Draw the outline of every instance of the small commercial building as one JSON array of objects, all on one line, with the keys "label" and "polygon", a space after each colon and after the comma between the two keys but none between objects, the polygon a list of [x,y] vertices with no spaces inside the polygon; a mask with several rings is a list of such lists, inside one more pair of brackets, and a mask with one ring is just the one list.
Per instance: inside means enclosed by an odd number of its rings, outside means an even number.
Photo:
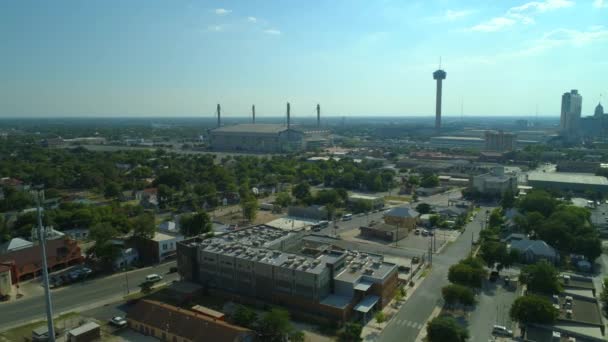
[{"label": "small commercial building", "polygon": [[535,263],[541,260],[545,260],[556,265],[559,260],[559,254],[555,249],[542,240],[531,240],[527,239],[516,240],[512,241],[509,247],[512,250],[517,250],[523,262],[528,263]]},{"label": "small commercial building", "polygon": [[319,221],[320,220],[328,220],[328,212],[325,206],[317,205],[312,205],[310,206],[290,206],[288,209],[288,215],[291,217],[307,219],[315,220]]},{"label": "small commercial building", "polygon": [[175,257],[177,249],[177,242],[184,240],[184,236],[179,234],[172,234],[164,232],[160,232],[156,231],[153,238],[149,239],[140,238],[136,240],[137,249],[139,253],[139,258],[145,263],[158,263],[170,258]]},{"label": "small commercial building", "polygon": [[528,185],[536,189],[554,190],[563,191],[569,191],[582,193],[588,191],[594,192],[608,193],[608,178],[601,176],[596,176],[592,174],[580,173],[548,172],[534,172],[528,174],[527,181]]},{"label": "small commercial building", "polygon": [[384,214],[384,223],[402,228],[406,228],[408,232],[416,228],[420,215],[417,211],[409,207],[396,207]]},{"label": "small commercial building", "polygon": [[384,207],[384,197],[380,196],[367,195],[363,194],[355,194],[357,193],[348,195],[348,200],[349,206],[353,207],[357,205],[357,203],[363,203],[367,206],[374,210],[376,209],[380,209]]},{"label": "small commercial building", "polygon": [[409,233],[409,229],[383,223],[377,222],[373,222],[366,226],[362,226],[359,228],[361,236],[368,238],[374,238],[381,239],[386,241],[393,242],[400,240],[406,237]]}]

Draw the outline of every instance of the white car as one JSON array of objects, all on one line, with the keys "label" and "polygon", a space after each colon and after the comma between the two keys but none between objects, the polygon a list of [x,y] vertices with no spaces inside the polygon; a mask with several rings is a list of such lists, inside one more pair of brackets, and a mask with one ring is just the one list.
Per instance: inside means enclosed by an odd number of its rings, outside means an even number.
[{"label": "white car", "polygon": [[147,275],[145,281],[150,283],[154,283],[159,281],[162,280],[162,276],[161,276],[157,274],[149,274],[151,275]]},{"label": "white car", "polygon": [[114,316],[116,317],[111,318],[109,323],[114,326],[121,328],[127,326],[127,321],[124,317],[118,316]]},{"label": "white car", "polygon": [[494,325],[492,330],[492,334],[501,336],[505,336],[509,337],[513,336],[513,332],[512,330],[508,330],[506,327],[498,325]]}]

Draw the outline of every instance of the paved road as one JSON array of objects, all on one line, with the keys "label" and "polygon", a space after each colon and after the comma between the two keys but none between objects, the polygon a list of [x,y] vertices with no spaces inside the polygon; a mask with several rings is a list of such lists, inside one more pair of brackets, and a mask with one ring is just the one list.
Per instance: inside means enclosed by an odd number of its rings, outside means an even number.
[{"label": "paved road", "polygon": [[[481,213],[475,217],[474,221],[468,224],[464,233],[453,243],[446,247],[442,255],[434,256],[433,261],[433,266],[429,274],[423,281],[424,282],[412,295],[401,308],[396,315],[378,337],[378,340],[391,342],[414,341],[430,315],[437,305],[442,305],[441,300],[441,288],[449,283],[447,279],[447,272],[450,266],[466,256],[471,251],[471,233],[477,238],[485,215]],[[482,208],[482,212],[484,211],[490,208]]]},{"label": "paved road", "polygon": [[[54,290],[51,293],[55,315],[70,311],[79,311],[84,310],[91,306],[97,305],[109,301],[121,299],[127,293],[126,280],[124,272],[103,278],[96,278]],[[45,315],[45,302],[42,295],[22,297],[18,300],[0,304],[0,331],[34,320],[43,319]],[[146,275],[156,273],[163,276],[163,282],[170,282],[178,278],[177,273],[168,274],[169,268],[175,265],[175,261],[151,267],[128,272],[129,289],[131,293],[139,290],[138,285],[144,281]]]},{"label": "paved road", "polygon": [[[509,311],[512,304],[517,297],[517,292],[516,288],[510,289],[505,288],[502,279],[495,283],[492,283],[486,280],[481,292],[477,297],[477,303],[474,310],[468,320],[469,322],[470,341],[488,341],[491,337],[491,330],[494,324],[505,326],[509,329],[513,329],[513,323],[509,316]],[[508,272],[503,272],[502,275],[503,277]]]}]

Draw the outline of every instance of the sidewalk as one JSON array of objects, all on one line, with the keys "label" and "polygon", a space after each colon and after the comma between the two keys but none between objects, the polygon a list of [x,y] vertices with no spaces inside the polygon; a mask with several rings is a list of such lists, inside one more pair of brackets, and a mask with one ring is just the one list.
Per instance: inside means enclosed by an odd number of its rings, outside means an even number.
[{"label": "sidewalk", "polygon": [[412,280],[415,285],[411,288],[407,283],[403,285],[406,290],[406,295],[403,300],[399,301],[392,299],[391,302],[382,309],[385,315],[385,321],[379,324],[374,317],[362,328],[361,337],[363,341],[372,341],[376,339],[384,328],[389,324],[399,311],[404,303],[408,300],[417,289],[423,281],[422,276],[428,268],[426,267],[419,270]]}]

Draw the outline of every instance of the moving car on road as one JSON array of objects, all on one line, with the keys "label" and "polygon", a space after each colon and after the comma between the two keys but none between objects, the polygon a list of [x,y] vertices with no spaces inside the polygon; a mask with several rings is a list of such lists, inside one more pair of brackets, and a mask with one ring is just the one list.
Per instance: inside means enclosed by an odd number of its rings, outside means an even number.
[{"label": "moving car on road", "polygon": [[116,327],[121,328],[127,326],[127,322],[125,318],[120,316],[116,316],[112,318],[111,318],[109,322],[112,325]]},{"label": "moving car on road", "polygon": [[506,327],[498,325],[494,325],[492,330],[492,334],[500,336],[504,336],[509,337],[513,336],[513,334],[512,330],[508,330]]},{"label": "moving car on road", "polygon": [[157,274],[149,274],[151,275],[147,275],[145,281],[149,283],[155,283],[161,280],[162,280],[162,276],[161,276]]}]

